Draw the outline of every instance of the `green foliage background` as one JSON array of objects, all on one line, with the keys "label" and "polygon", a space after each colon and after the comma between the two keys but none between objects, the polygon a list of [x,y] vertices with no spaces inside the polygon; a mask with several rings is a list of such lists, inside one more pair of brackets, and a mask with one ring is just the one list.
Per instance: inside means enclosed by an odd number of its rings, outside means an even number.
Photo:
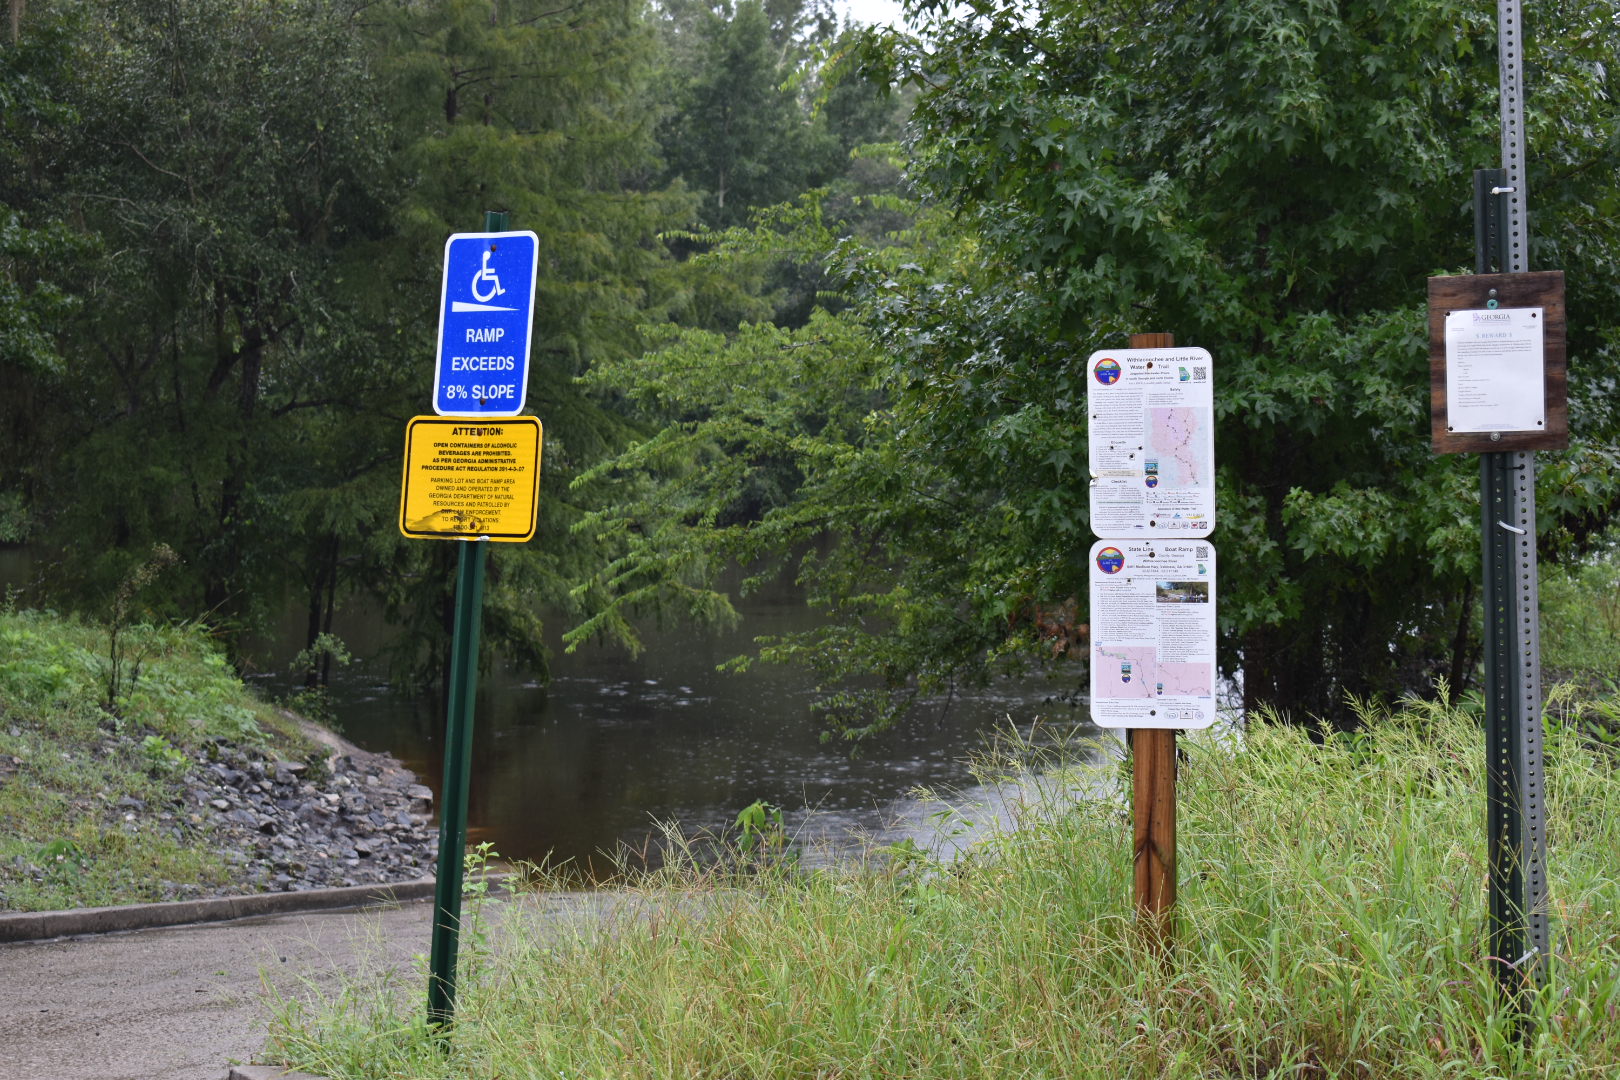
[{"label": "green foliage background", "polygon": [[[182,553],[169,610],[242,629],[297,597],[314,642],[348,596],[377,596],[400,628],[401,672],[437,670],[448,616],[449,545],[406,544],[393,529],[399,431],[423,407],[438,246],[495,207],[544,238],[530,403],[548,427],[540,539],[492,560],[486,632],[511,658],[542,671],[542,610],[567,613],[574,642],[599,634],[635,647],[638,617],[728,618],[732,605],[711,583],[727,563],[793,568],[828,623],[762,652],[820,670],[833,724],[859,735],[913,699],[1031,663],[1067,663],[1082,635],[1087,541],[1083,357],[1136,331],[1169,331],[1214,353],[1218,386],[1222,668],[1241,675],[1246,702],[1353,722],[1346,696],[1464,691],[1476,667],[1473,461],[1428,451],[1423,280],[1470,266],[1469,172],[1497,160],[1494,6],[1479,0],[913,2],[913,32],[845,31],[820,0],[503,2],[46,0],[29,6],[19,41],[0,51],[0,355],[7,454],[0,461],[0,535],[63,551],[53,597],[93,608],[155,541]],[[1533,5],[1529,42],[1531,268],[1564,268],[1569,281],[1572,450],[1541,458],[1543,555],[1575,560],[1598,540],[1617,501],[1614,390],[1620,293],[1620,111],[1607,52],[1620,28],[1614,0],[1551,0]]]},{"label": "green foliage background", "polygon": [[[992,440],[975,462],[995,459],[1002,424],[1017,442],[1074,414],[1074,361],[1132,331],[1164,330],[1216,357],[1223,667],[1243,670],[1246,699],[1338,716],[1346,696],[1421,690],[1444,674],[1460,689],[1468,680],[1477,525],[1471,457],[1434,457],[1428,449],[1423,279],[1471,267],[1470,170],[1497,161],[1494,5],[1466,2],[1067,4],[978,4],[971,23],[924,2],[931,46],[878,43],[871,53],[924,82],[913,139],[918,187],[975,229],[994,277],[889,325],[889,338],[941,400],[938,445],[979,423]],[[1531,268],[1562,267],[1570,277],[1573,448],[1544,458],[1542,530],[1550,554],[1579,547],[1616,493],[1608,466],[1615,429],[1600,391],[1615,374],[1614,315],[1620,281],[1610,258],[1620,234],[1591,210],[1613,204],[1620,163],[1614,77],[1599,56],[1617,23],[1613,5],[1546,5],[1529,36]],[[1054,460],[1043,483],[1017,503],[1038,513],[1037,530],[1056,533],[1084,516],[1082,485],[1056,483]]]},{"label": "green foliage background", "polygon": [[[29,539],[54,559],[48,600],[96,611],[153,542],[169,543],[185,562],[166,582],[170,615],[203,616],[230,634],[265,626],[291,600],[307,608],[307,640],[332,631],[336,607],[359,593],[376,597],[401,629],[398,672],[430,676],[439,669],[448,616],[451,545],[406,544],[393,527],[403,423],[427,403],[438,265],[446,233],[479,229],[488,208],[543,236],[529,404],[547,424],[541,542],[497,553],[486,593],[486,636],[515,661],[544,672],[541,611],[568,608],[568,590],[596,560],[587,545],[557,543],[584,508],[569,498],[569,477],[646,428],[575,382],[597,362],[641,354],[649,328],[680,320],[735,329],[740,314],[769,315],[783,282],[717,277],[685,263],[699,249],[712,161],[738,159],[779,187],[731,190],[731,215],[839,170],[850,140],[886,119],[873,112],[835,131],[794,80],[836,22],[798,3],[695,9],[684,22],[633,0],[586,0],[582,4],[320,0],[277,3],[46,0],[29,6],[17,41],[0,48],[0,375],[5,381],[6,456],[0,463],[0,543]],[[695,84],[729,75],[707,62],[721,38],[747,47],[728,63],[772,104],[769,122],[723,146],[689,137],[717,119]],[[782,174],[780,163],[814,146],[802,168]]]}]

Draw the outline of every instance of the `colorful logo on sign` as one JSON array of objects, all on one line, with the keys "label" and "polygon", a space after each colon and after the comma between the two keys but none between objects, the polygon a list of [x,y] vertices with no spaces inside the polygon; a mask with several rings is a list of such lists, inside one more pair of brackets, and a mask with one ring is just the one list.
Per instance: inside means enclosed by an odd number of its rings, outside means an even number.
[{"label": "colorful logo on sign", "polygon": [[1156,488],[1158,485],[1159,480],[1157,474],[1147,474],[1145,481],[1146,485],[1149,489]]},{"label": "colorful logo on sign", "polygon": [[1099,551],[1096,557],[1096,564],[1103,573],[1110,574],[1115,574],[1123,568],[1124,562],[1124,555],[1118,548],[1110,546]]},{"label": "colorful logo on sign", "polygon": [[1121,368],[1119,362],[1111,358],[1103,358],[1097,362],[1094,368],[1094,375],[1098,382],[1104,385],[1110,385],[1118,381],[1121,375]]},{"label": "colorful logo on sign", "polygon": [[1120,672],[1121,682],[1127,684],[1131,681],[1132,675],[1132,663],[1129,661],[1122,661],[1120,667]]}]

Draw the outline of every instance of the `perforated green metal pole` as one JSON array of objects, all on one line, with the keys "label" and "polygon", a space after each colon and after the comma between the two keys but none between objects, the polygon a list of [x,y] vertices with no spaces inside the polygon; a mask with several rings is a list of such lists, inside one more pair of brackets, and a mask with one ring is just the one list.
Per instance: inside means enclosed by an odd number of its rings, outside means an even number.
[{"label": "perforated green metal pole", "polygon": [[[469,792],[483,588],[488,544],[487,538],[460,542],[448,683],[443,785],[440,795],[441,814],[428,994],[428,1020],[431,1027],[444,1028],[454,1017]],[[507,213],[485,212],[485,232],[500,232],[509,228]]]},{"label": "perforated green metal pole", "polygon": [[428,1016],[431,1025],[442,1026],[453,1020],[462,898],[474,706],[476,694],[479,636],[487,541],[462,541],[459,557],[448,692],[441,816],[430,965]]},{"label": "perforated green metal pole", "polygon": [[1534,456],[1531,452],[1481,454],[1481,476],[1485,641],[1487,840],[1489,884],[1489,961],[1505,1002],[1518,1008],[1526,991],[1545,980],[1548,933],[1538,635],[1535,579]]},{"label": "perforated green metal pole", "polygon": [[[1486,714],[1487,848],[1489,871],[1489,961],[1505,1004],[1520,1009],[1527,991],[1544,983],[1550,955],[1541,713],[1538,580],[1535,497],[1536,460],[1532,451],[1481,454],[1482,548]],[[1524,273],[1529,267],[1523,76],[1524,33],[1522,0],[1497,0],[1502,168],[1475,175],[1477,270]]]}]

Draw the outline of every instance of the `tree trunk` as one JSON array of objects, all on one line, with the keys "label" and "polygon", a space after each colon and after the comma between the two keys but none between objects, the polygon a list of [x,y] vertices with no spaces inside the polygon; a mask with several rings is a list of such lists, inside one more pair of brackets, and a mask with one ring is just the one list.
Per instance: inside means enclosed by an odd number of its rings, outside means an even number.
[{"label": "tree trunk", "polygon": [[209,612],[224,612],[237,592],[244,548],[241,536],[243,504],[251,466],[252,431],[258,398],[263,359],[263,341],[256,330],[249,332],[248,341],[239,354],[239,378],[236,417],[239,429],[227,455],[225,473],[220,483],[220,499],[218,512],[220,555],[206,574],[205,601]]},{"label": "tree trunk", "polygon": [[[326,581],[325,609],[322,624],[322,631],[330,640],[335,613],[335,601],[340,559],[340,539],[334,535],[330,537],[330,556]],[[322,658],[320,685],[324,687],[329,685],[333,658],[331,652],[327,651]]]}]

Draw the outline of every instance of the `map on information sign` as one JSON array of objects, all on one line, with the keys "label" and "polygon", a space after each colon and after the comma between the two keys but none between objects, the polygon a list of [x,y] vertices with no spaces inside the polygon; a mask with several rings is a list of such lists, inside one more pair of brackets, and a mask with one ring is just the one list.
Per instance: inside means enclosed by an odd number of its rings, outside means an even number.
[{"label": "map on information sign", "polygon": [[1102,349],[1088,359],[1088,429],[1092,531],[1098,536],[1208,536],[1215,524],[1213,457],[1214,434],[1213,385],[1210,356],[1206,349]]},{"label": "map on information sign", "polygon": [[1115,699],[1143,699],[1190,696],[1200,696],[1211,682],[1212,664],[1196,662],[1159,662],[1155,647],[1110,647],[1098,646],[1092,661],[1103,669],[1096,690],[1099,696]]},{"label": "map on information sign", "polygon": [[1090,551],[1090,594],[1092,639],[1090,681],[1092,719],[1101,727],[1194,729],[1210,726],[1215,718],[1216,568],[1214,547],[1207,540],[1099,540]]},{"label": "map on information sign", "polygon": [[1144,453],[1145,461],[1157,464],[1158,485],[1166,491],[1196,490],[1210,487],[1213,479],[1208,454],[1210,444],[1209,417],[1203,410],[1183,407],[1161,407],[1149,409]]}]

